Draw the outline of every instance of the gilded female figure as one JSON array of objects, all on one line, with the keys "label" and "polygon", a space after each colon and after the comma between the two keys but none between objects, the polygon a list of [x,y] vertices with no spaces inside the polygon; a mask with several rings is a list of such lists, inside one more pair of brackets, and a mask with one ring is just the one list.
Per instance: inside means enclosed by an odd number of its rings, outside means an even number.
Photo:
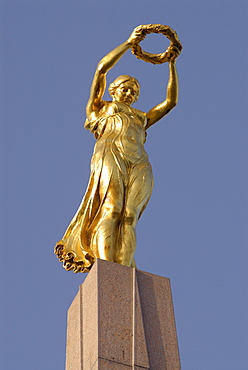
[{"label": "gilded female figure", "polygon": [[58,242],[55,248],[55,252],[66,269],[76,272],[88,272],[97,257],[135,268],[134,256],[136,245],[136,236],[135,227],[151,196],[153,185],[153,179],[152,170],[144,146],[146,135],[146,130],[166,115],[177,104],[178,94],[178,87],[176,67],[176,59],[180,52],[176,47],[171,47],[171,55],[169,59],[169,78],[165,100],[145,113],[132,107],[133,103],[137,101],[140,91],[139,82],[133,77],[126,75],[119,76],[115,81],[110,84],[109,90],[112,100],[108,101],[103,100],[106,84],[106,74],[118,61],[131,46],[134,40],[140,32],[139,28],[135,28],[129,39],[109,53],[99,62],[93,80],[89,100],[87,104],[85,128],[90,130],[95,136],[96,142],[91,162],[91,171],[88,187],[79,209],[70,224],[62,240]]}]

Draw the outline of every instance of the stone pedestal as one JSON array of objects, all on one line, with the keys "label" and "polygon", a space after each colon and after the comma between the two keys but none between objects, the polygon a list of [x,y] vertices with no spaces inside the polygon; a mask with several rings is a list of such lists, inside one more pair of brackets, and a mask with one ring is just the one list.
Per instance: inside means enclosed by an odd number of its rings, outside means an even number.
[{"label": "stone pedestal", "polygon": [[170,283],[169,279],[103,260],[98,259],[86,278],[68,311],[66,363],[66,370],[180,370],[180,363]]}]

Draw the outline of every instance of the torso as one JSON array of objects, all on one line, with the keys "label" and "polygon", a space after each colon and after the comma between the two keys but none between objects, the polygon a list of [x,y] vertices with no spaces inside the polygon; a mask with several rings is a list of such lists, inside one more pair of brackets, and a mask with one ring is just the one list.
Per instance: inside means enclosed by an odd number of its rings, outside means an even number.
[{"label": "torso", "polygon": [[113,146],[116,148],[123,158],[129,162],[133,163],[142,158],[147,158],[147,154],[144,149],[144,145],[146,134],[145,135],[146,118],[144,113],[123,103],[117,102],[107,102],[103,107],[99,113],[97,132],[98,139],[97,141],[95,150],[100,151],[108,149],[113,150]]}]

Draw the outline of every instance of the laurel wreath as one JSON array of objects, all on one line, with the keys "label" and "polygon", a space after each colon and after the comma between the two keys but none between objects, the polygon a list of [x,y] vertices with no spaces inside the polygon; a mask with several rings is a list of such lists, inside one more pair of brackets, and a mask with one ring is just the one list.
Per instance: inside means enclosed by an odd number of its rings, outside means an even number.
[{"label": "laurel wreath", "polygon": [[[136,28],[138,35],[133,41],[131,46],[131,50],[134,55],[138,58],[147,62],[154,64],[161,64],[169,61],[173,53],[173,49],[174,45],[178,50],[180,54],[182,49],[182,45],[180,41],[176,32],[168,26],[159,24],[149,24],[147,25],[142,25]],[[171,41],[169,46],[165,52],[157,54],[152,54],[147,52],[143,50],[139,44],[146,36],[146,35],[152,33],[159,33],[165,36]]]}]

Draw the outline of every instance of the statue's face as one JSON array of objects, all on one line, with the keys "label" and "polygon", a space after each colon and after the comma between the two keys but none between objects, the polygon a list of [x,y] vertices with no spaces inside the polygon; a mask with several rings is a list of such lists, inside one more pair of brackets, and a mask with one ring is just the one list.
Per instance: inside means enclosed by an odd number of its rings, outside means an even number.
[{"label": "statue's face", "polygon": [[134,82],[130,80],[119,85],[116,89],[114,96],[114,100],[119,102],[123,102],[129,105],[133,104],[135,102],[136,98],[139,93],[139,91],[138,87],[135,82]]}]

